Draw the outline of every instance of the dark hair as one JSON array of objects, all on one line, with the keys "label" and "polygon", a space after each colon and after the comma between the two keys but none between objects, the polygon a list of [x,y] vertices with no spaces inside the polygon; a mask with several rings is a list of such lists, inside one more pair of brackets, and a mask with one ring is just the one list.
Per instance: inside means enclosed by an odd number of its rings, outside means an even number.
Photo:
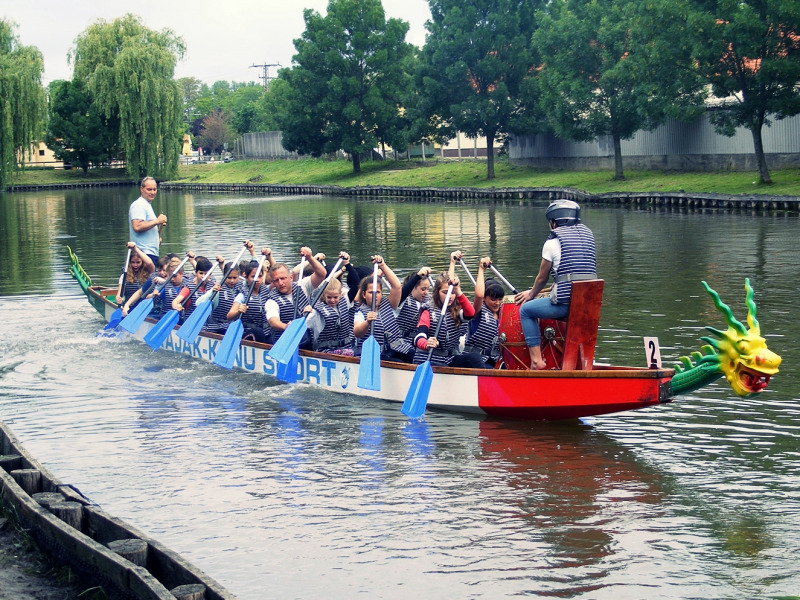
[{"label": "dark hair", "polygon": [[238,264],[235,267],[232,261],[225,264],[223,269],[223,273],[227,273],[228,271],[232,272],[235,271],[239,272],[240,269]]},{"label": "dark hair", "polygon": [[[358,289],[357,296],[362,303],[364,302],[364,298],[368,287],[373,281],[373,275],[371,274],[362,278],[359,283]],[[378,281],[378,289],[381,290],[381,280],[379,276]]]},{"label": "dark hair", "polygon": [[247,264],[247,266],[243,269],[242,274],[246,278],[259,267],[259,262],[256,260],[250,260]]},{"label": "dark hair", "polygon": [[493,279],[490,279],[485,282],[485,289],[484,296],[493,299],[503,299],[505,296],[505,290],[500,283]]},{"label": "dark hair", "polygon": [[172,255],[167,255],[163,256],[158,259],[157,266],[159,270],[166,270],[167,267],[172,259]]},{"label": "dark hair", "polygon": [[202,271],[208,273],[213,267],[211,261],[207,258],[203,256],[197,256],[195,262],[195,271]]}]

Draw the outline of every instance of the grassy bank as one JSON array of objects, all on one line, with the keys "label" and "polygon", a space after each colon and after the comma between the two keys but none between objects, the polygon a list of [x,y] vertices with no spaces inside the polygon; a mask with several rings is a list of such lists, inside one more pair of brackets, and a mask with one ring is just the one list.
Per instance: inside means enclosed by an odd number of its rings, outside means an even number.
[{"label": "grassy bank", "polygon": [[[362,164],[362,173],[354,176],[350,162],[319,159],[300,159],[275,161],[242,161],[180,166],[175,182],[194,183],[255,183],[334,185],[346,187],[358,186],[451,187],[499,188],[532,187],[570,187],[593,193],[602,193],[618,191],[643,192],[683,191],[693,193],[756,194],[800,196],[800,168],[772,171],[773,185],[764,185],[757,182],[757,175],[752,172],[730,172],[690,173],[628,170],[624,181],[612,181],[609,171],[544,171],[512,165],[508,160],[500,159],[496,162],[496,179],[486,180],[486,162],[471,160],[435,162],[404,161],[366,162]],[[84,176],[81,171],[28,171],[15,178],[15,183],[22,185],[92,181],[130,180],[120,169],[96,169]]]}]

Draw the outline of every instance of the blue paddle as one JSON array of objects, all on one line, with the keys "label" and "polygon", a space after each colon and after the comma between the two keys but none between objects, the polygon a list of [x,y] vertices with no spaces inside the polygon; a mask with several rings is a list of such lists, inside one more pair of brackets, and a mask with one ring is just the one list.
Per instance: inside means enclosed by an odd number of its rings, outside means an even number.
[{"label": "blue paddle", "polygon": [[[292,320],[268,353],[269,357],[281,364],[287,364],[293,359],[293,355],[298,351],[301,342],[304,335],[307,330],[307,313],[299,317]],[[311,297],[311,306],[313,307],[321,296],[331,279],[338,271],[344,259],[340,257],[334,268],[323,281]]]},{"label": "blue paddle", "polygon": [[[402,413],[411,418],[419,418],[424,414],[427,403],[433,376],[432,367],[430,362],[434,348],[430,348],[427,359],[423,364],[418,366],[416,370],[401,410]],[[449,283],[448,289],[445,300],[442,307],[440,317],[433,336],[438,339],[440,329],[445,318],[453,288],[453,284]]]},{"label": "blue paddle", "polygon": [[[116,328],[117,326],[123,318],[122,311],[122,307],[120,304],[112,314],[109,321],[103,329],[107,330]],[[118,287],[118,292],[122,294],[124,280],[129,266],[132,249],[129,246],[124,268],[119,280]],[[116,301],[119,302],[119,296],[117,296]]]},{"label": "blue paddle", "polygon": [[[178,322],[180,317],[180,311],[176,309],[172,309],[167,312],[149,332],[144,336],[144,340],[154,351],[158,350],[174,328]],[[182,307],[186,305],[194,295],[208,279],[213,271],[216,265],[212,265],[212,267],[195,287],[180,303]]]},{"label": "blue paddle", "polygon": [[[188,343],[193,343],[196,338],[207,321],[213,309],[213,302],[220,291],[214,291],[209,299],[196,305],[195,309],[178,330],[177,336],[182,340]],[[225,282],[233,269],[238,269],[238,263],[240,259],[247,247],[244,246],[237,257],[231,263],[231,267],[223,273],[222,286]]]},{"label": "blue paddle", "polygon": [[[374,329],[375,321],[371,321],[369,335],[362,345],[359,370],[358,380],[357,384],[359,388],[377,391],[381,390],[380,373],[380,347],[374,336]],[[376,311],[376,295],[379,264],[375,262],[373,270],[373,279],[371,311]]]},{"label": "blue paddle", "polygon": [[[276,362],[276,377],[280,380],[292,384],[298,382],[297,373],[297,365],[299,361],[299,341],[298,345],[295,349],[290,359],[287,363]],[[293,317],[293,321],[297,320],[298,312],[298,306],[297,301],[294,295],[295,291],[292,287]],[[302,282],[306,258],[303,256],[300,263],[300,268],[299,272],[298,283]]]},{"label": "blue paddle", "polygon": [[[135,333],[153,308],[154,301],[153,297],[149,298],[145,298],[120,322],[119,327],[124,330],[130,333]],[[169,282],[173,274],[181,269],[189,259],[187,255],[179,264],[168,276],[163,283],[156,288],[156,293],[160,294]]]},{"label": "blue paddle", "polygon": [[[241,311],[229,326],[221,342],[213,360],[213,363],[224,368],[231,369],[235,360],[244,332],[244,327],[241,321]],[[247,291],[242,304],[247,305],[260,275],[265,260],[262,256],[252,282]]]}]

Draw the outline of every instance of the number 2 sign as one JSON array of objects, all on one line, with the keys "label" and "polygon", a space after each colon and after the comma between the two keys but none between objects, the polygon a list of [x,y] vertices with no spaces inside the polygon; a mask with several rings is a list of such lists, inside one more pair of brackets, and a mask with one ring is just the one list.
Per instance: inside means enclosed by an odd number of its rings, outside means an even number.
[{"label": "number 2 sign", "polygon": [[653,367],[662,368],[662,364],[658,339],[657,337],[644,337],[644,343],[646,355],[646,360],[648,367],[653,368]]}]

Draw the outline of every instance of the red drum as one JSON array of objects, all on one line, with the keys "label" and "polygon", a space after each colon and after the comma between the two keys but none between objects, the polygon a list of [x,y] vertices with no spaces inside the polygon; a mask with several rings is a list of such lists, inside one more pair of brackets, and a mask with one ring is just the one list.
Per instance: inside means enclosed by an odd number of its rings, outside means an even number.
[{"label": "red drum", "polygon": [[499,332],[501,359],[496,366],[498,369],[501,365],[510,370],[527,370],[530,365],[530,356],[526,346],[519,314],[519,306],[513,302],[502,303],[500,310]]},{"label": "red drum", "polygon": [[[506,369],[513,370],[527,370],[530,365],[530,357],[523,334],[519,312],[519,305],[512,302],[502,304],[500,311],[499,331],[501,354],[501,362]],[[563,361],[563,354],[566,329],[566,321],[539,319],[541,338],[542,355],[547,364],[547,368],[561,368]]]}]

